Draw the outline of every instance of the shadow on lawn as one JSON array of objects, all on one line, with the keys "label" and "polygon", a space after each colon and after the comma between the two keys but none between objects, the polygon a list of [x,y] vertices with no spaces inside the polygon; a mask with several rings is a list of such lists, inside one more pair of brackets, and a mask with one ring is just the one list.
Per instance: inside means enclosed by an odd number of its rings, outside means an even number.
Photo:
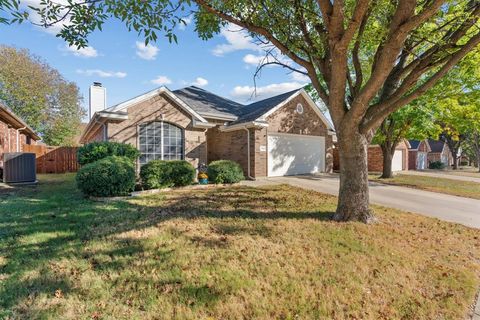
[{"label": "shadow on lawn", "polygon": [[[98,272],[109,269],[124,270],[138,257],[144,254],[146,250],[140,240],[127,238],[115,242],[115,247],[104,251],[88,252],[85,248],[88,244],[106,237],[128,231],[144,229],[173,218],[195,219],[203,217],[209,217],[221,219],[212,225],[212,233],[219,235],[246,234],[270,236],[269,229],[260,224],[249,227],[230,224],[228,218],[256,219],[316,219],[329,220],[334,212],[298,212],[292,205],[292,210],[278,209],[282,198],[269,196],[267,190],[244,187],[197,190],[182,193],[167,201],[161,201],[161,195],[145,197],[143,201],[119,201],[107,203],[93,202],[84,198],[75,187],[72,175],[58,175],[40,183],[36,188],[23,188],[14,194],[4,194],[0,199],[0,319],[12,315],[12,308],[16,308],[16,312],[30,314],[32,310],[19,308],[18,304],[26,300],[31,301],[42,292],[53,297],[58,289],[65,294],[76,290],[71,281],[89,269]],[[215,301],[221,297],[219,293],[208,291],[211,289],[185,283],[181,288],[180,296],[184,295],[186,303],[202,304]],[[64,258],[73,258],[84,262],[69,273],[55,271],[59,266],[51,265]],[[164,288],[179,285],[182,280],[180,276],[173,274],[170,278],[154,285]],[[223,239],[195,239],[190,240],[207,246],[224,247]],[[158,260],[167,264],[173,263],[175,252],[158,250]],[[223,203],[228,203],[233,210],[222,210]],[[49,310],[36,310],[37,317]],[[263,210],[257,210],[260,198]],[[149,281],[147,277],[137,281]]]}]

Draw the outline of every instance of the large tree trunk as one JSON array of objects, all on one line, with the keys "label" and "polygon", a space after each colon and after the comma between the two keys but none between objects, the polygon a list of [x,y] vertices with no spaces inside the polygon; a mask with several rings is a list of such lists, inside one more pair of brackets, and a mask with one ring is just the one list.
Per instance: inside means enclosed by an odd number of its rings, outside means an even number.
[{"label": "large tree trunk", "polygon": [[[388,178],[392,178],[393,176],[392,167],[392,163],[394,152],[394,148],[388,148],[390,147],[383,145],[381,145],[382,152],[383,158],[383,169],[382,174],[380,178],[386,179]],[[392,149],[393,149],[393,153],[392,150]]]},{"label": "large tree trunk", "polygon": [[457,150],[456,149],[453,153],[452,151],[453,163],[453,170],[457,170],[458,168],[458,164],[459,160],[458,162]]},{"label": "large tree trunk", "polygon": [[338,137],[338,148],[340,164],[340,186],[337,210],[334,216],[334,220],[339,221],[359,221],[367,223],[374,221],[374,216],[369,207],[368,171],[367,160],[367,152],[369,143],[369,139],[364,135],[356,132],[352,134],[340,134]]}]

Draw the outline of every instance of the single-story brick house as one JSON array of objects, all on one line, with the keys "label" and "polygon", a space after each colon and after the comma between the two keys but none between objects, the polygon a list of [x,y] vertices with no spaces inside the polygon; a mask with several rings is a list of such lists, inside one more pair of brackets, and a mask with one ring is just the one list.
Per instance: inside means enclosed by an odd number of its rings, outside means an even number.
[{"label": "single-story brick house", "polygon": [[430,144],[429,146],[428,140],[409,140],[410,147],[408,151],[409,157],[409,170],[423,170],[428,169],[428,155],[431,151]]},{"label": "single-story brick house", "polygon": [[428,162],[429,164],[433,162],[439,161],[443,163],[447,167],[453,164],[453,156],[452,158],[451,152],[448,146],[444,141],[438,140],[428,139],[428,143],[430,147],[431,151],[428,154]]},{"label": "single-story brick house", "polygon": [[[397,145],[392,161],[392,171],[401,171],[408,170],[409,166],[408,151],[409,145],[408,141],[404,140]],[[383,172],[383,154],[380,146],[371,144],[368,148],[367,161],[368,167],[368,171],[373,172]],[[334,151],[334,170],[338,171],[340,168],[338,151],[336,148]]]},{"label": "single-story brick house", "polygon": [[[295,90],[246,105],[221,97],[198,87],[191,86],[182,89],[171,91],[164,86],[109,108],[103,109],[102,105],[106,99],[93,96],[91,91],[91,102],[100,101],[100,107],[91,104],[91,118],[79,141],[84,144],[94,141],[114,141],[131,144],[137,147],[141,153],[137,167],[154,159],[185,159],[195,166],[220,159],[226,159],[238,162],[244,170],[245,175],[251,178],[300,174],[331,171],[333,166],[332,143],[333,128],[321,111],[304,89]],[[91,88],[100,91],[96,82]]]},{"label": "single-story brick house", "polygon": [[22,152],[23,144],[35,144],[40,138],[28,125],[8,108],[0,102],[0,167],[3,167],[3,153],[12,152]]}]

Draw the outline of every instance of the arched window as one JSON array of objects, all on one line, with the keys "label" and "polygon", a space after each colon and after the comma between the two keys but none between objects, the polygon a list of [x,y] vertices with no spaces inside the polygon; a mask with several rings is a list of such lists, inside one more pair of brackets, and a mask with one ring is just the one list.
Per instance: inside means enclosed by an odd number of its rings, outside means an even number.
[{"label": "arched window", "polygon": [[141,153],[140,160],[140,164],[144,164],[152,160],[184,160],[184,138],[183,129],[172,124],[161,121],[156,122],[152,122],[139,125],[139,149]]}]

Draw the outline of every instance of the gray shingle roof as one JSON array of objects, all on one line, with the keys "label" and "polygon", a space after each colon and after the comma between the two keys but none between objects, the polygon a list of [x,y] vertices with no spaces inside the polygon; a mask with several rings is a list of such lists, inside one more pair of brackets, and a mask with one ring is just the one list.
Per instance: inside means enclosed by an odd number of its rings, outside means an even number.
[{"label": "gray shingle roof", "polygon": [[288,92],[269,98],[255,102],[245,106],[238,115],[239,119],[233,123],[251,122],[255,120],[294,94],[298,92],[302,88]]},{"label": "gray shingle roof", "polygon": [[198,113],[203,116],[208,115],[214,115],[230,117],[236,117],[237,110],[238,110],[244,107],[243,105],[228,99],[224,98],[202,89],[194,86],[184,88],[172,91],[176,96],[182,100]]},{"label": "gray shingle roof", "polygon": [[410,146],[411,146],[410,149],[414,149],[414,150],[418,149],[419,145],[420,145],[420,141],[418,140],[409,140]]},{"label": "gray shingle roof", "polygon": [[438,140],[428,139],[429,144],[431,149],[431,152],[438,153],[442,152],[444,147],[445,142]]},{"label": "gray shingle roof", "polygon": [[186,103],[193,109],[201,115],[206,117],[211,116],[221,116],[234,117],[238,118],[231,124],[253,121],[258,118],[283,101],[287,99],[292,95],[298,92],[301,88],[253,103],[246,105],[241,104],[219,96],[200,88],[193,86],[173,91],[174,94]]}]

